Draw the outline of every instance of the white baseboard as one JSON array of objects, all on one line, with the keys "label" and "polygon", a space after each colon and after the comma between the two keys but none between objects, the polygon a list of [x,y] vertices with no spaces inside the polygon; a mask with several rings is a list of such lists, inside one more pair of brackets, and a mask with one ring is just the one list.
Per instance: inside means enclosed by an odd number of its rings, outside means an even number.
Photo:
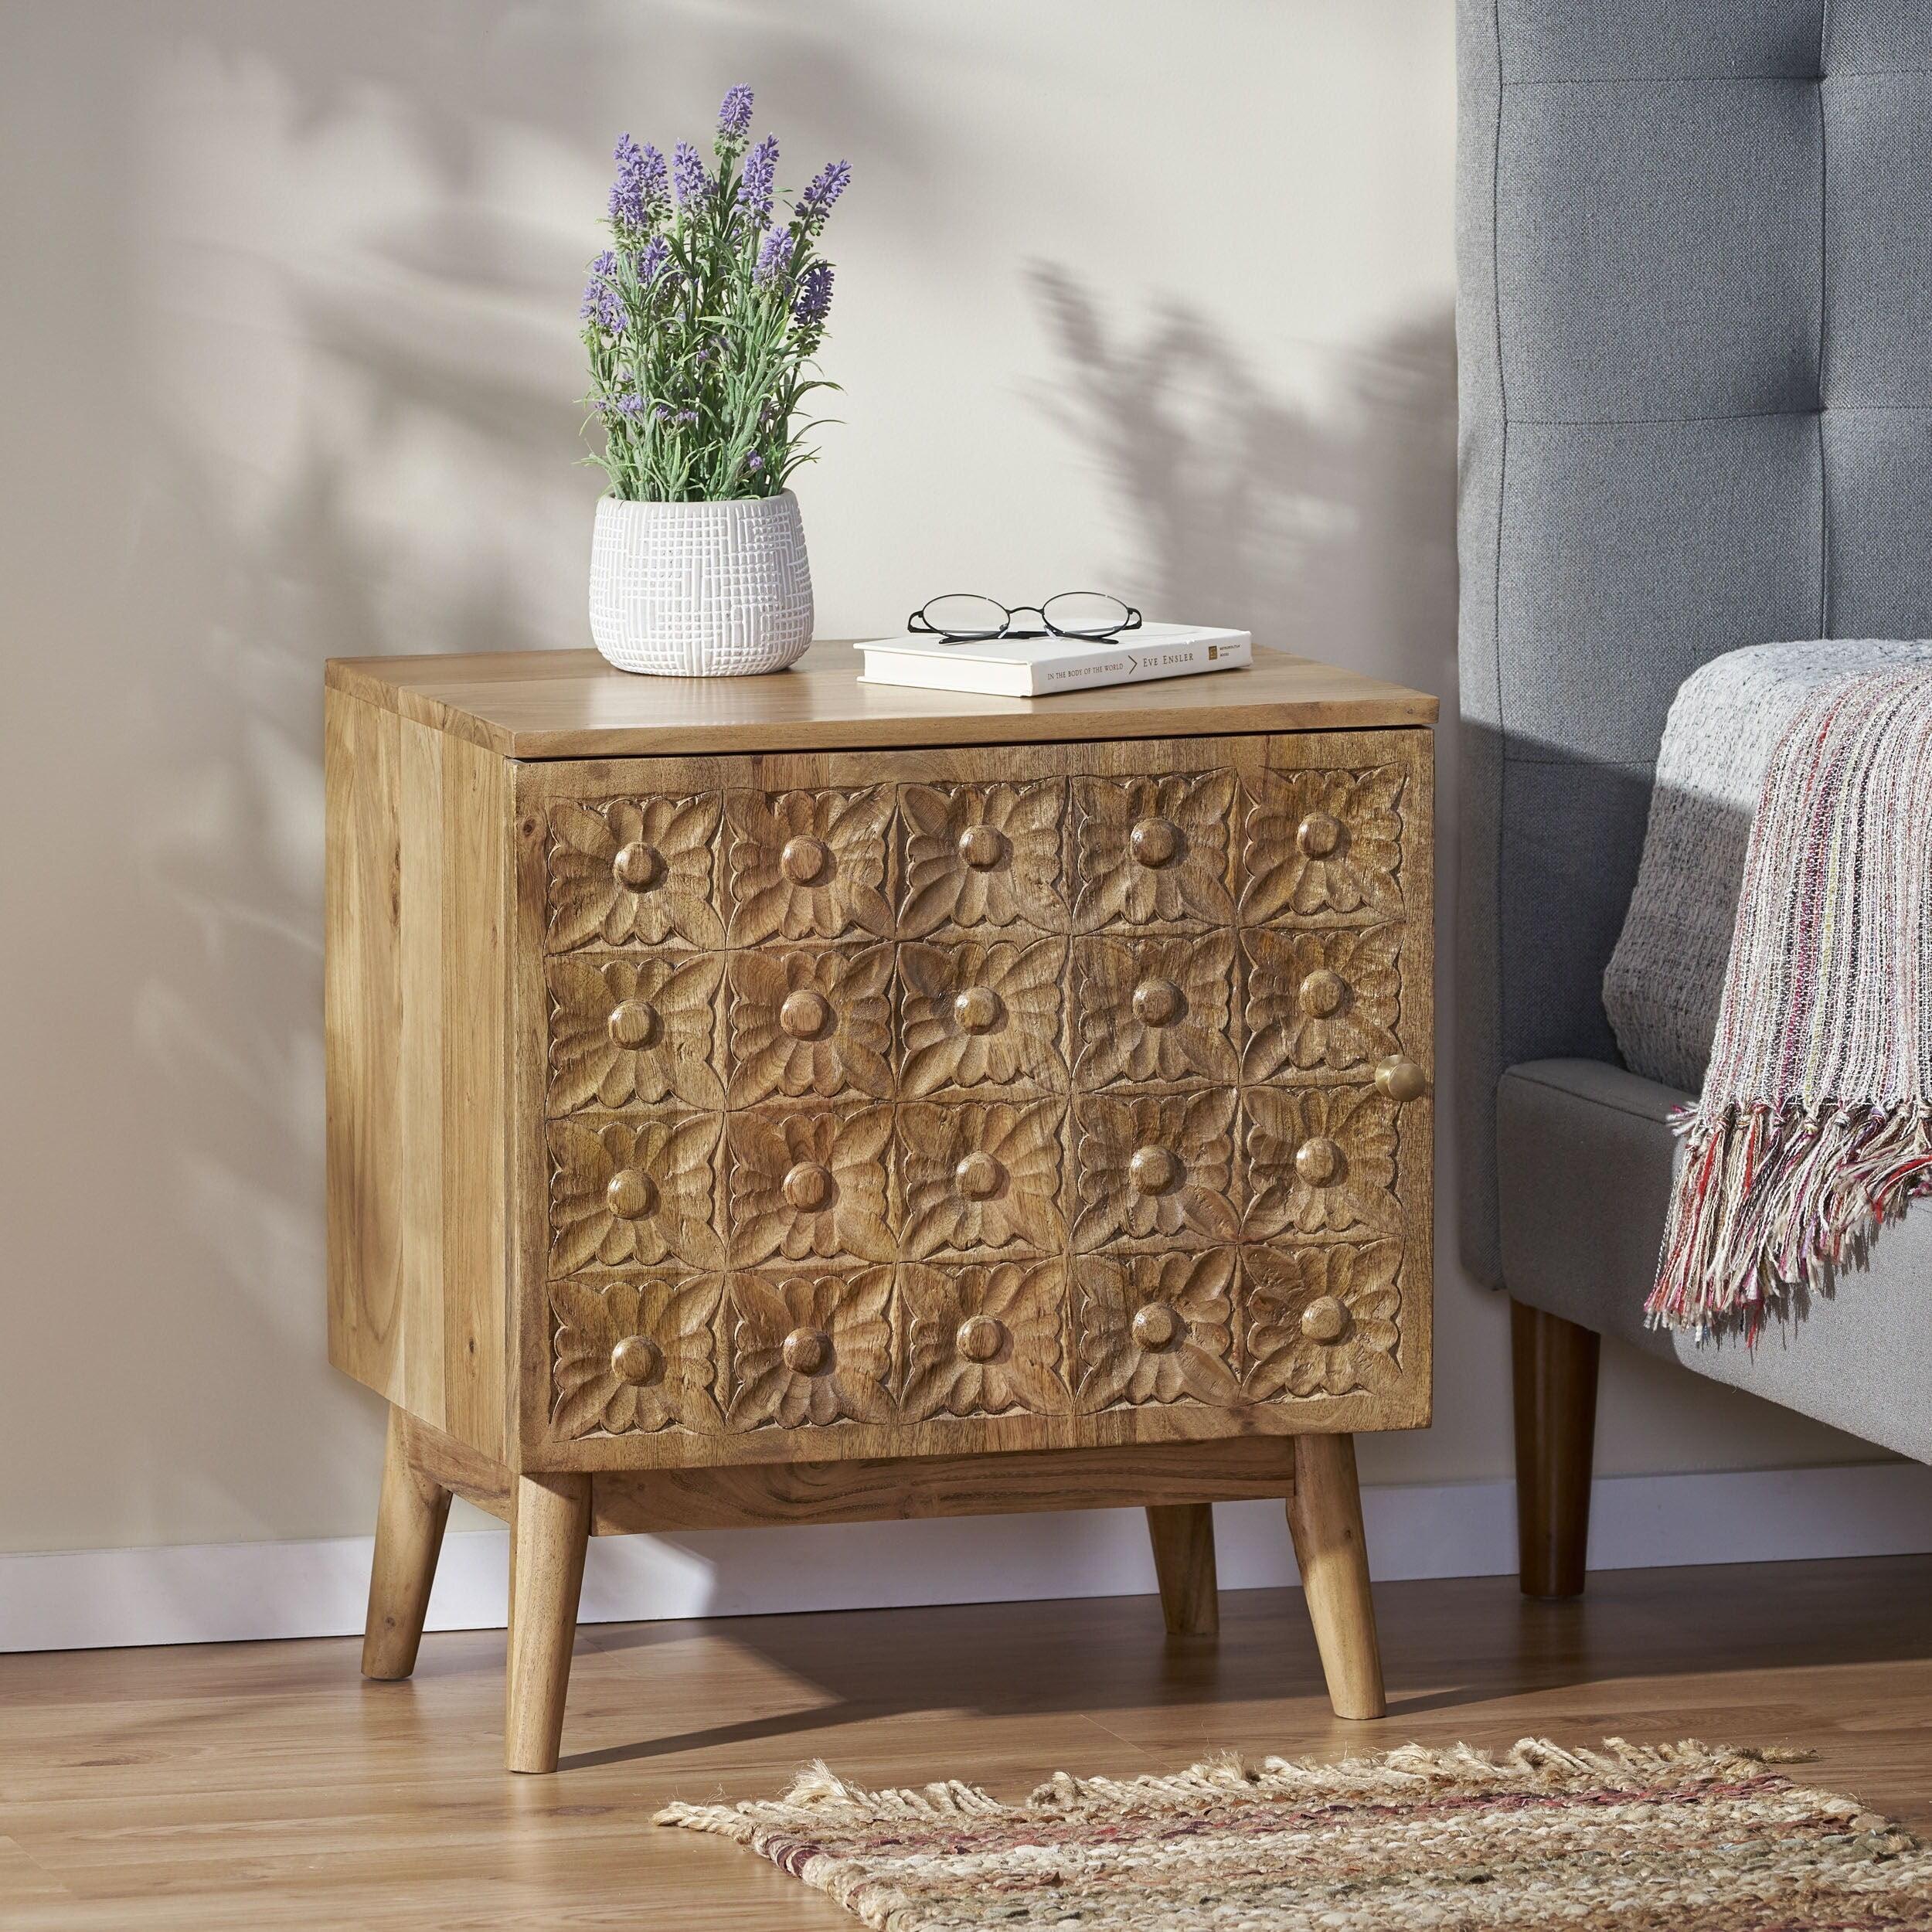
[{"label": "white baseboard", "polygon": [[[582,1614],[584,1621],[617,1621],[1147,1593],[1153,1588],[1151,1556],[1138,1512],[1109,1511],[599,1539],[589,1553]],[[367,1537],[305,1541],[0,1555],[0,1651],[352,1634],[362,1628],[372,1546]],[[1590,1563],[1604,1569],[1885,1555],[1932,1550],[1932,1468],[1897,1462],[1787,1470],[1624,1478],[1599,1481],[1594,1492]],[[1513,1488],[1508,1482],[1388,1487],[1365,1492],[1367,1539],[1379,1580],[1509,1573],[1515,1566]],[[506,1539],[495,1529],[447,1537],[429,1613],[434,1629],[498,1628],[505,1621]],[[1249,1502],[1217,1507],[1218,1573],[1224,1588],[1291,1584],[1296,1578],[1279,1506]]]}]

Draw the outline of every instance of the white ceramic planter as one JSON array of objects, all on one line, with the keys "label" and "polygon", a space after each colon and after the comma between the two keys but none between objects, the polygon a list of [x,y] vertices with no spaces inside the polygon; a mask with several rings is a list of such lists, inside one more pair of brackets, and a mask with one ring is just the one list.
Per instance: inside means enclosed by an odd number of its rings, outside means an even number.
[{"label": "white ceramic planter", "polygon": [[712,676],[767,672],[784,668],[802,655],[812,639],[814,612],[808,563],[798,500],[788,490],[773,497],[715,502],[654,502],[600,498],[597,509],[590,574],[590,618],[594,641],[605,659],[625,671],[662,675]]}]

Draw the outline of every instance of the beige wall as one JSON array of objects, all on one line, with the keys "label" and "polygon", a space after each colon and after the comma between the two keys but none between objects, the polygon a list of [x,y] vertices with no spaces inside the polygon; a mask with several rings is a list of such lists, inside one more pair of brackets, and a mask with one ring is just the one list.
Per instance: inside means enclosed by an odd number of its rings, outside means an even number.
[{"label": "beige wall", "polygon": [[[369,1525],[380,1429],[376,1403],[324,1367],[321,1285],[319,666],[327,655],[580,644],[592,471],[578,468],[575,305],[616,132],[699,133],[725,83],[753,82],[796,185],[827,155],[850,155],[856,182],[831,236],[840,274],[828,370],[848,387],[803,496],[828,634],[888,627],[932,590],[977,586],[1019,598],[1089,583],[1453,695],[1452,10],[1448,0],[7,0],[0,84],[5,253],[0,274],[0,573],[7,609],[0,1169],[6,1235],[0,1321],[0,1549],[26,1549],[352,1534]],[[1607,1471],[1819,1461],[1863,1452],[1753,1403],[1620,1357],[1605,1390]],[[1507,1471],[1502,1309],[1444,1271],[1436,1429],[1374,1444],[1366,1468],[1376,1481],[1492,1476]]]}]

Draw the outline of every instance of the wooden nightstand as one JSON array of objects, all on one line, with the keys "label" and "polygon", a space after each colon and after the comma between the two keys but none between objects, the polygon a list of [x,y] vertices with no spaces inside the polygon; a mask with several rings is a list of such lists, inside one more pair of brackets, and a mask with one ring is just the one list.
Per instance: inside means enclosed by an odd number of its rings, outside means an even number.
[{"label": "wooden nightstand", "polygon": [[1147,1506],[1168,1627],[1215,1628],[1213,1500],[1284,1496],[1333,1703],[1345,1717],[1383,1712],[1352,1434],[1426,1424],[1430,1405],[1433,698],[1263,650],[1250,670],[1027,702],[862,685],[851,651],[823,642],[792,672],[706,682],[624,676],[588,651],[333,662],[328,668],[328,1172],[331,1359],[392,1403],[363,1668],[382,1679],[412,1669],[450,1494],[468,1496],[513,1526],[506,1761],[515,1770],[555,1767],[587,1534],[1131,1504]]}]

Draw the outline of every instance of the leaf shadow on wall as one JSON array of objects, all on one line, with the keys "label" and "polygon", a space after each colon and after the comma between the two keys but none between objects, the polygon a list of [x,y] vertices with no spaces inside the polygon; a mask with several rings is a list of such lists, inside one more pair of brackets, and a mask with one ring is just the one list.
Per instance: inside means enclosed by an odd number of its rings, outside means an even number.
[{"label": "leaf shadow on wall", "polygon": [[1041,400],[1114,502],[1121,531],[1116,570],[1121,589],[1153,616],[1251,628],[1258,642],[1448,694],[1455,688],[1456,581],[1454,548],[1456,369],[1452,316],[1446,308],[1394,326],[1360,345],[1308,347],[1305,396],[1274,389],[1207,317],[1176,301],[1158,303],[1142,318],[1123,321],[1117,306],[1058,267],[1040,264],[1030,277],[1060,364]]},{"label": "leaf shadow on wall", "polygon": [[[124,577],[104,586],[98,658],[124,696],[134,753],[125,775],[142,925],[119,1028],[121,1102],[147,1148],[138,1202],[116,1204],[148,1245],[152,1265],[110,1277],[98,1304],[121,1342],[104,1375],[77,1326],[60,1376],[87,1386],[155,1451],[117,1471],[115,1505],[128,1542],[330,1533],[368,1523],[382,1433],[376,1405],[323,1366],[321,669],[326,658],[586,644],[583,587],[597,472],[579,464],[582,360],[575,313],[618,129],[699,133],[725,81],[770,82],[770,108],[794,157],[834,152],[843,130],[860,125],[906,180],[924,178],[921,131],[873,71],[869,56],[773,0],[723,9],[706,0],[566,21],[509,0],[412,11],[357,0],[321,12],[195,0],[191,31],[140,22],[87,47],[140,162],[140,189],[78,157],[70,172],[117,285],[77,309],[121,319],[104,366],[124,372],[128,529]],[[218,1400],[179,1400],[189,1375],[206,1377]]]}]

